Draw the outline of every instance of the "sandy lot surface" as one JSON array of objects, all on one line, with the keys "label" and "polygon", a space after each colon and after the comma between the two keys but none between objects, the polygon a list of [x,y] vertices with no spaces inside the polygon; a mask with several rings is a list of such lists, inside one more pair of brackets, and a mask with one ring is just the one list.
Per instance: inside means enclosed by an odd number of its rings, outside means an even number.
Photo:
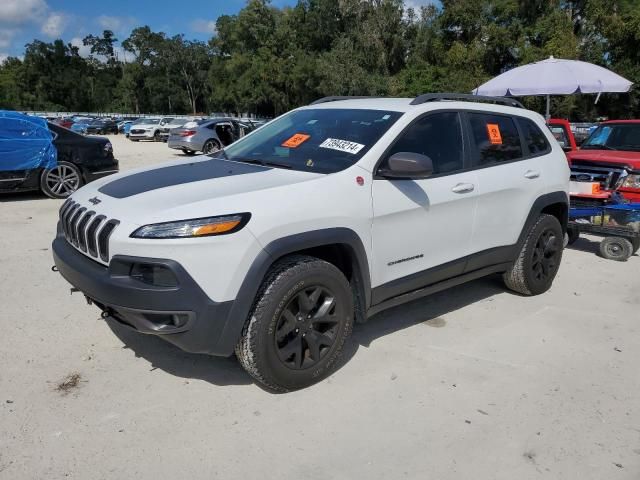
[{"label": "sandy lot surface", "polygon": [[[355,329],[344,366],[329,379],[307,390],[285,395],[272,395],[255,386],[234,360],[186,354],[158,339],[120,329],[112,331],[80,294],[69,296],[69,285],[51,269],[51,245],[60,202],[35,195],[0,196],[0,328],[0,478],[5,479],[231,479],[275,478],[332,479],[639,479],[640,467],[640,256],[621,264],[596,257],[597,243],[583,238],[567,252],[552,291],[542,296],[527,299],[506,292],[498,279],[480,280],[381,314]],[[120,136],[111,139],[123,170],[178,157],[163,144],[129,142]]]}]

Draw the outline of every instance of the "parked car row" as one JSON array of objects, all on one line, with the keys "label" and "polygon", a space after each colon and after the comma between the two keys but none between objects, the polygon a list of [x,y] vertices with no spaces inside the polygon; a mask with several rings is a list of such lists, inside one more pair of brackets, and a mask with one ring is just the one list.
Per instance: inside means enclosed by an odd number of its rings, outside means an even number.
[{"label": "parked car row", "polygon": [[[40,190],[51,198],[66,198],[83,185],[97,179],[119,171],[118,160],[114,158],[112,143],[106,138],[94,136],[84,136],[51,121],[46,121],[39,127],[41,131],[48,129],[51,133],[47,137],[47,144],[55,147],[55,158],[51,165],[44,166],[40,159],[44,150],[34,155],[33,151],[21,146],[12,150],[11,160],[0,159],[0,192],[13,192],[35,190]],[[11,112],[10,118],[5,118],[6,126],[0,134],[0,140],[6,143],[19,139],[23,142],[30,137],[33,126],[28,116]],[[96,133],[112,126],[106,127],[92,127]]]}]

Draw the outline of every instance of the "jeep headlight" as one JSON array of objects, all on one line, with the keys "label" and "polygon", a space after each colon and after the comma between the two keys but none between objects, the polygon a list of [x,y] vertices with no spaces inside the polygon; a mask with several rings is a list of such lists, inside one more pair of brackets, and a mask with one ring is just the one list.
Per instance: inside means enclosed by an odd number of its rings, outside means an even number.
[{"label": "jeep headlight", "polygon": [[200,237],[230,234],[238,231],[246,225],[251,216],[248,212],[238,214],[192,219],[168,222],[146,225],[139,228],[131,234],[131,238],[160,239],[170,239]]},{"label": "jeep headlight", "polygon": [[629,188],[640,189],[640,175],[638,174],[629,174],[624,180],[622,184],[623,189],[624,188]]}]

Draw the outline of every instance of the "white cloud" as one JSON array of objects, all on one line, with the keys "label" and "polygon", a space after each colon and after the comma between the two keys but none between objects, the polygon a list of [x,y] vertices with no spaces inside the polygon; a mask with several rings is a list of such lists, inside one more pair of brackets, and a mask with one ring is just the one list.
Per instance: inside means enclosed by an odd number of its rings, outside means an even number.
[{"label": "white cloud", "polygon": [[127,33],[126,30],[130,29],[136,22],[136,18],[129,16],[122,17],[114,16],[102,15],[97,18],[98,23],[103,29],[110,30],[117,33]]},{"label": "white cloud", "polygon": [[21,25],[42,19],[46,14],[49,8],[47,4],[44,0],[0,0],[0,24],[16,26]]},{"label": "white cloud", "polygon": [[208,34],[215,34],[217,30],[216,29],[216,22],[212,20],[197,19],[193,21],[190,26],[192,30],[199,33]]},{"label": "white cloud", "polygon": [[77,47],[79,50],[79,54],[81,57],[88,58],[91,54],[91,48],[92,47],[83,45],[83,43],[82,38],[78,37],[74,37],[69,43],[73,46]]},{"label": "white cloud", "polygon": [[6,54],[8,53],[0,52],[0,65],[2,65],[8,57],[10,55]]},{"label": "white cloud", "polygon": [[16,30],[10,29],[0,28],[0,48],[4,49],[8,48],[11,44],[13,38],[17,32]]},{"label": "white cloud", "polygon": [[47,18],[41,27],[41,32],[51,38],[59,38],[62,34],[68,22],[67,18],[64,14],[57,12],[52,12]]}]

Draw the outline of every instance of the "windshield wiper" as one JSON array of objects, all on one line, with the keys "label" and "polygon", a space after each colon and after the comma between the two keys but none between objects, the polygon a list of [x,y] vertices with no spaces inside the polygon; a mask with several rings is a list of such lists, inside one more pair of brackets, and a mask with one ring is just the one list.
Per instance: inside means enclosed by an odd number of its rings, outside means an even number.
[{"label": "windshield wiper", "polygon": [[257,159],[243,158],[237,157],[233,157],[228,160],[236,161],[244,163],[255,164],[263,166],[267,166],[279,168],[290,169],[294,168],[290,165],[269,161],[265,161]]}]

